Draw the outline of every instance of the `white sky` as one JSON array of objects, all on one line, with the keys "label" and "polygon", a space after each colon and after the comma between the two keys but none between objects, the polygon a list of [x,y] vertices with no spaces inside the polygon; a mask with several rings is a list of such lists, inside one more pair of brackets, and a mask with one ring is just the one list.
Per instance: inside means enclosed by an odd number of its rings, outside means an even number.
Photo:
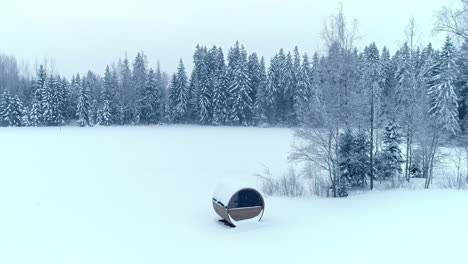
[{"label": "white sky", "polygon": [[[192,55],[196,44],[222,46],[226,54],[229,47],[237,40],[244,44],[249,52],[256,52],[268,59],[282,47],[291,51],[296,44],[304,52],[321,51],[322,44],[320,38],[325,18],[337,10],[338,0],[192,0],[81,0],[77,1],[59,0],[24,0],[6,1],[1,2],[0,29],[0,51],[12,55],[33,65],[47,58],[52,58],[58,72],[68,77],[77,72],[83,73],[90,69],[99,73],[103,72],[106,64],[111,64],[126,52],[132,61],[138,50],[142,50],[147,54],[152,67],[159,60],[163,69],[168,72],[175,71],[179,58],[182,58],[188,67],[192,68]],[[414,15],[421,34],[421,44],[431,40],[437,48],[444,36],[431,36],[434,12],[451,0],[343,0],[345,14],[351,19],[357,18],[362,37],[361,45],[376,41],[380,49],[385,43],[393,52],[405,38],[403,31],[410,17]]]}]

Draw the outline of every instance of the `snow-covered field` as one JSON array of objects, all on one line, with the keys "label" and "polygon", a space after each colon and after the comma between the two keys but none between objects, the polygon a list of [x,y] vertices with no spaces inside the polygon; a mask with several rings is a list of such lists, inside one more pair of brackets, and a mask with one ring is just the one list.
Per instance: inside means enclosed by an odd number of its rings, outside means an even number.
[{"label": "snow-covered field", "polygon": [[291,129],[164,126],[149,127],[99,128],[4,128],[0,130],[0,263],[68,264],[169,263],[411,263],[468,263],[468,192],[436,190],[369,192],[344,199],[292,198],[266,197],[266,213],[261,222],[230,229],[217,223],[217,217],[212,208],[211,196],[218,181],[236,180],[257,186],[257,179],[252,175],[261,172],[266,165],[276,175],[288,169],[287,157],[293,137]]}]

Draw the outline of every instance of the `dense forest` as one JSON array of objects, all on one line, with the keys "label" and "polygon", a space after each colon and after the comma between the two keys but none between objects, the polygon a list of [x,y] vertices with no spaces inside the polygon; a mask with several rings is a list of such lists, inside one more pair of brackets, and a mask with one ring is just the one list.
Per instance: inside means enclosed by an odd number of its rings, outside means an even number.
[{"label": "dense forest", "polygon": [[[437,157],[437,149],[441,144],[464,135],[468,128],[468,42],[465,28],[447,28],[452,21],[444,20],[444,13],[453,10],[441,10],[437,30],[448,33],[444,45],[436,50],[430,43],[424,46],[416,45],[414,19],[405,31],[406,41],[395,52],[371,42],[361,50],[352,45],[357,36],[347,23],[341,8],[338,13],[330,17],[325,26],[323,39],[328,51],[324,54],[302,54],[297,46],[292,52],[281,49],[267,62],[256,53],[249,53],[241,43],[237,42],[225,54],[221,47],[196,46],[193,56],[194,67],[191,72],[187,72],[182,59],[174,75],[169,75],[161,71],[160,67],[150,68],[146,55],[140,51],[131,62],[126,56],[115,64],[106,66],[104,77],[91,71],[83,75],[76,74],[70,80],[53,72],[44,65],[38,65],[35,76],[21,75],[15,57],[0,55],[0,125],[5,126],[60,126],[70,124],[89,126],[168,124],[193,124],[223,126],[279,126],[311,128],[316,130],[298,130],[298,135],[316,147],[323,145],[323,152],[310,150],[308,145],[297,147],[291,158],[295,160],[308,160],[328,171],[333,186],[367,186],[369,180],[371,189],[374,180],[401,179],[409,181],[411,177],[427,178],[427,188],[431,181],[433,165]],[[404,157],[400,144],[405,141]],[[334,189],[338,195],[341,187]],[[468,5],[462,0],[464,9]]]}]

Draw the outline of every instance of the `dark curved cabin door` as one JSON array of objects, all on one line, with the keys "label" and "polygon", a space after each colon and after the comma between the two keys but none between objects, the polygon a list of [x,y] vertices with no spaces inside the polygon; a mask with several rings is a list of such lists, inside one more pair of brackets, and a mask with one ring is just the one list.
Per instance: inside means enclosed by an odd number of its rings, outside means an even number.
[{"label": "dark curved cabin door", "polygon": [[229,207],[229,214],[233,219],[237,221],[251,218],[255,217],[260,214],[263,208],[262,201],[260,195],[255,191],[249,189],[245,189],[238,192],[234,195]]},{"label": "dark curved cabin door", "polygon": [[238,192],[238,207],[247,207],[262,206],[261,201],[261,199],[258,193],[252,190],[246,189],[247,190],[242,190]]}]

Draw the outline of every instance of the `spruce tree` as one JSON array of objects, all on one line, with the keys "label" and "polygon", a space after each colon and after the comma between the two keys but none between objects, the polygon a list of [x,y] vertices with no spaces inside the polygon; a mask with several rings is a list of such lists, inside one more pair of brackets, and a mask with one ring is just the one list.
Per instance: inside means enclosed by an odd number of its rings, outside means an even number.
[{"label": "spruce tree", "polygon": [[251,86],[250,81],[248,75],[247,60],[247,56],[245,48],[243,46],[239,48],[238,43],[236,43],[235,50],[239,49],[239,52],[235,51],[233,52],[240,57],[235,57],[236,62],[231,64],[230,73],[230,78],[229,92],[231,97],[231,101],[232,107],[230,113],[230,119],[233,124],[246,125],[252,124],[253,104],[251,96]]},{"label": "spruce tree", "polygon": [[224,56],[223,52],[221,48],[219,48],[216,55],[215,62],[215,69],[213,74],[214,78],[213,101],[213,125],[225,125],[228,118],[227,108],[228,96],[228,87],[229,83],[227,75],[227,71],[226,66],[224,60]]},{"label": "spruce tree", "polygon": [[103,88],[101,92],[100,101],[101,101],[101,105],[98,112],[98,124],[106,126],[112,125],[115,119],[113,115],[112,107],[113,97],[113,93],[115,90],[115,85],[112,74],[108,65],[107,65],[105,70]]},{"label": "spruce tree", "polygon": [[35,81],[33,95],[33,101],[35,101],[33,117],[34,119],[38,119],[30,123],[34,126],[41,124],[44,122],[44,99],[43,97],[46,92],[47,86],[47,73],[45,67],[42,65],[40,65],[38,70],[37,71],[36,79]]},{"label": "spruce tree", "polygon": [[171,85],[169,98],[170,102],[170,106],[172,114],[172,118],[174,122],[187,122],[188,118],[190,102],[190,97],[187,80],[187,76],[185,71],[185,67],[181,59],[177,70],[177,74],[174,74]]},{"label": "spruce tree", "polygon": [[258,99],[257,95],[261,85],[263,85],[262,83],[262,79],[261,66],[258,57],[256,53],[252,53],[248,58],[248,76],[250,81],[251,89],[250,98],[252,99],[253,111],[253,117],[254,121],[258,121],[257,113],[258,105]]},{"label": "spruce tree", "polygon": [[379,167],[380,168],[379,173],[381,180],[392,180],[393,186],[396,187],[396,183],[400,181],[402,173],[402,165],[404,161],[400,148],[402,140],[399,132],[400,128],[392,118],[388,123],[385,128],[383,141],[384,145],[383,149],[378,159]]},{"label": "spruce tree", "polygon": [[314,99],[315,95],[312,89],[312,77],[310,76],[311,72],[312,72],[307,54],[306,53],[303,57],[302,65],[298,66],[300,67],[298,72],[296,75],[296,90],[297,96],[296,103],[297,101],[296,110],[299,121],[303,123],[306,119],[306,116],[310,115],[311,112],[317,102],[318,101]]},{"label": "spruce tree", "polygon": [[459,117],[462,129],[466,135],[468,127],[468,40],[462,44],[458,53],[457,60],[458,69],[460,74],[459,74],[456,86],[457,86],[458,90],[459,100],[458,104],[459,106]]},{"label": "spruce tree", "polygon": [[160,91],[157,86],[158,85],[155,72],[151,68],[147,77],[147,81],[145,87],[144,97],[140,103],[141,107],[140,111],[141,119],[140,121],[147,124],[155,124],[159,122],[162,116],[160,111],[161,109],[161,98]]},{"label": "spruce tree", "polygon": [[437,126],[442,129],[454,134],[459,131],[458,114],[458,98],[456,93],[454,84],[457,78],[458,70],[455,61],[455,48],[449,37],[447,37],[443,47],[438,57],[435,66],[434,64],[435,74],[429,88],[429,94],[431,102],[431,107],[429,110],[430,116],[434,119]]},{"label": "spruce tree", "polygon": [[32,99],[31,105],[28,112],[28,116],[27,121],[28,119],[27,125],[30,126],[36,127],[40,125],[41,125],[42,116],[41,109],[41,103],[36,94],[35,94]]},{"label": "spruce tree", "polygon": [[132,78],[132,73],[128,59],[126,56],[119,66],[120,70],[120,80],[121,80],[119,92],[119,100],[118,105],[120,120],[120,124],[124,125],[129,124],[135,121],[135,96],[133,83]]},{"label": "spruce tree", "polygon": [[89,116],[91,105],[89,95],[89,84],[85,81],[80,87],[80,88],[77,105],[77,113],[76,113],[78,120],[78,125],[82,127],[91,125]]},{"label": "spruce tree", "polygon": [[201,124],[210,124],[212,121],[213,110],[212,103],[213,100],[212,95],[213,91],[212,88],[212,80],[210,77],[210,55],[204,46],[200,51],[198,59],[194,60],[197,76],[196,78],[198,87],[195,88],[198,92],[197,96],[198,100],[197,105],[199,116],[199,120]]},{"label": "spruce tree", "polygon": [[22,119],[23,115],[22,111],[23,107],[22,103],[17,96],[13,97],[6,91],[2,95],[0,106],[0,124],[3,126],[22,126]]},{"label": "spruce tree", "polygon": [[[146,93],[145,88],[147,80],[147,61],[146,57],[143,52],[138,52],[133,64],[132,81],[132,87],[133,85],[131,104],[133,104],[133,113],[134,111],[133,118],[134,118],[133,123],[139,123],[140,121],[142,108],[145,107],[140,104],[144,101],[145,92]],[[147,123],[147,120],[142,121]]]},{"label": "spruce tree", "polygon": [[268,81],[266,71],[265,62],[263,57],[261,57],[259,65],[258,74],[258,78],[256,104],[254,104],[255,122],[262,125],[268,123],[268,109],[269,101],[267,95]]},{"label": "spruce tree", "polygon": [[268,82],[265,93],[265,98],[263,104],[263,112],[266,117],[267,121],[270,125],[275,125],[279,122],[280,116],[280,109],[279,104],[281,103],[282,93],[282,86],[281,81],[282,75],[281,70],[282,72],[281,59],[277,53],[270,61],[270,65],[268,71],[268,76],[267,80]]}]

